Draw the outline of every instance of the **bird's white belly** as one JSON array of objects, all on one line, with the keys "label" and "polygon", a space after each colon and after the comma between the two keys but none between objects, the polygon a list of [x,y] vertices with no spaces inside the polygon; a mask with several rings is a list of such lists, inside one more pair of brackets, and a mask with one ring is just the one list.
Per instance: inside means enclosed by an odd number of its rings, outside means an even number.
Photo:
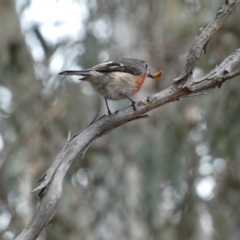
[{"label": "bird's white belly", "polygon": [[123,99],[126,97],[124,96],[129,96],[133,95],[136,87],[136,82],[139,77],[140,76],[135,76],[128,74],[130,73],[112,72],[114,73],[106,74],[102,74],[101,78],[96,79],[92,79],[89,81],[91,84],[94,90],[100,95],[110,100],[116,100]]}]

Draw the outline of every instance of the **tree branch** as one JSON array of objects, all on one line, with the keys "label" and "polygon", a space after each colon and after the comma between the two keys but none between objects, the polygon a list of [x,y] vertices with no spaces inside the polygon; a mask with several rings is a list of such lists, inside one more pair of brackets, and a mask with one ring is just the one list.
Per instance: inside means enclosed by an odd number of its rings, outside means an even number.
[{"label": "tree branch", "polygon": [[240,49],[237,50],[227,58],[216,68],[203,78],[193,81],[188,81],[188,87],[183,87],[182,79],[188,80],[192,73],[193,69],[200,57],[202,52],[210,38],[223,23],[226,18],[232,13],[239,1],[232,1],[230,0],[220,8],[215,18],[195,39],[189,52],[183,72],[174,80],[176,81],[173,85],[166,89],[150,96],[146,97],[138,103],[138,111],[133,111],[132,107],[125,108],[112,115],[102,117],[94,122],[77,134],[70,140],[68,140],[54,162],[40,180],[40,185],[34,191],[40,190],[40,202],[34,215],[26,227],[16,239],[19,240],[29,240],[36,239],[46,226],[55,212],[55,206],[62,193],[62,185],[65,174],[73,161],[78,158],[83,158],[85,152],[92,141],[129,121],[135,120],[146,116],[145,114],[151,110],[173,101],[177,100],[181,97],[196,93],[205,91],[210,88],[218,87],[227,80],[231,79],[240,74],[240,69],[233,71],[232,70],[240,61]]},{"label": "tree branch", "polygon": [[186,61],[183,71],[176,77],[173,81],[177,82],[182,80],[186,80],[183,82],[187,82],[182,86],[185,87],[189,87],[191,84],[193,71],[202,54],[202,52],[206,52],[206,49],[207,45],[215,32],[221,27],[224,22],[235,9],[239,3],[239,1],[237,0],[230,0],[225,2],[222,7],[220,7],[216,16],[205,28],[200,28],[198,35],[196,36],[190,49]]}]

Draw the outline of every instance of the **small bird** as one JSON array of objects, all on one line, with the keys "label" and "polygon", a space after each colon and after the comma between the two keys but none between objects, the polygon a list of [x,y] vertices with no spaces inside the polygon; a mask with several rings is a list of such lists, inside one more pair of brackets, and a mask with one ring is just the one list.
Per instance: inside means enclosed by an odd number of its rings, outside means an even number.
[{"label": "small bird", "polygon": [[64,71],[59,73],[59,75],[79,75],[83,77],[78,80],[86,81],[90,83],[95,91],[100,95],[104,97],[108,112],[109,116],[112,114],[109,108],[108,104],[107,99],[112,100],[118,100],[126,98],[130,100],[132,104],[134,110],[137,111],[135,103],[137,103],[129,97],[133,95],[138,92],[141,88],[147,76],[153,79],[158,79],[163,76],[163,71],[160,71],[152,75],[150,72],[148,64],[143,60],[131,58],[121,58],[119,59],[111,60],[97,65],[91,68],[82,70],[70,70]]}]

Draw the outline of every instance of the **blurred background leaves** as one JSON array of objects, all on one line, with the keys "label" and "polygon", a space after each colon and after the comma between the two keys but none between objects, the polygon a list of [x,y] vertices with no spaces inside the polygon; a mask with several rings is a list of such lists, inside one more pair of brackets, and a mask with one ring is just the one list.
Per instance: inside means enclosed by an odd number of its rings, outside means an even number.
[{"label": "blurred background leaves", "polygon": [[[70,0],[1,0],[0,5],[0,209],[0,239],[12,240],[28,222],[33,214],[38,198],[29,192],[37,185],[37,181],[52,162],[66,141],[69,131],[73,134],[85,127],[94,117],[99,108],[106,114],[104,102],[91,89],[87,84],[79,82],[77,78],[64,78],[57,75],[61,70],[87,68],[111,58],[124,57],[134,57],[143,59],[149,62],[152,72],[163,69],[165,73],[164,78],[160,81],[147,80],[141,92],[136,95],[135,100],[156,92],[171,85],[171,81],[181,70],[192,42],[199,29],[207,24],[216,14],[223,1],[174,0],[170,1],[151,0],[145,1]],[[224,84],[222,88],[208,91],[207,95],[193,98],[186,98],[152,111],[152,118],[129,123],[95,141],[90,147],[83,161],[74,162],[64,182],[63,193],[57,208],[57,212],[51,221],[51,227],[46,230],[39,239],[99,239],[103,240],[120,239],[144,240],[149,239],[173,240],[181,239],[212,240],[239,239],[240,163],[240,131],[239,124],[240,110],[238,78]],[[203,76],[239,47],[240,37],[239,31],[240,9],[237,9],[211,40],[195,71],[195,77]],[[124,100],[117,102],[110,102],[111,109],[118,109],[130,104]]]}]

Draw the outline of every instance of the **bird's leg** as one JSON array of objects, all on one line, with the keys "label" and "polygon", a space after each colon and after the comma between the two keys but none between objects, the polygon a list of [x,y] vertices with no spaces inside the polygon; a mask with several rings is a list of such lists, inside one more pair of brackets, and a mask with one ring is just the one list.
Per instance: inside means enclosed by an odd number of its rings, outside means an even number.
[{"label": "bird's leg", "polygon": [[136,110],[137,112],[136,102],[128,96],[127,95],[123,95],[130,100],[132,104],[132,106],[135,112]]},{"label": "bird's leg", "polygon": [[111,115],[112,114],[110,110],[108,104],[107,99],[108,98],[104,97],[107,108],[108,112],[108,115]]}]

